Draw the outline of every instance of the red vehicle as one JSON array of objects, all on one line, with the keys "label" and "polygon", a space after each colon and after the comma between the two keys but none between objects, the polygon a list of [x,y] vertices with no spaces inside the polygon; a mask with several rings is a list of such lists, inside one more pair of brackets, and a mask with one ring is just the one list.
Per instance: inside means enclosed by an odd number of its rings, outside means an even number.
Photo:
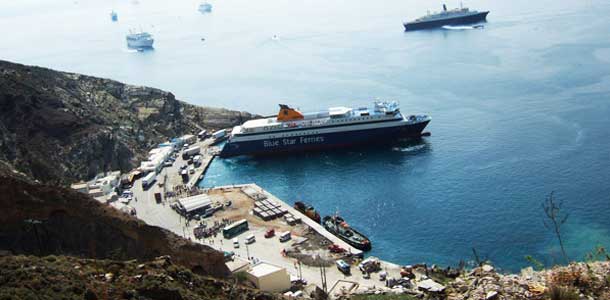
[{"label": "red vehicle", "polygon": [[270,229],[268,230],[267,230],[264,236],[266,238],[270,238],[274,236],[275,236],[275,231],[274,229]]},{"label": "red vehicle", "polygon": [[328,247],[331,253],[342,253],[346,252],[346,250],[338,245],[337,244],[333,244]]}]

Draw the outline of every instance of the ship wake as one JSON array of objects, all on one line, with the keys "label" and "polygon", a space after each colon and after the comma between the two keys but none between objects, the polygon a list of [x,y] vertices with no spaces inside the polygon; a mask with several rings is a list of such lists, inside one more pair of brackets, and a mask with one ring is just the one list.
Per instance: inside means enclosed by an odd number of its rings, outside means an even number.
[{"label": "ship wake", "polygon": [[465,25],[458,26],[446,25],[441,27],[446,30],[467,30],[478,29],[482,29],[483,27],[483,25],[464,26]]},{"label": "ship wake", "polygon": [[392,148],[393,151],[400,152],[415,152],[422,149],[426,147],[426,144],[419,144],[421,145],[417,145],[405,147],[396,147]]}]

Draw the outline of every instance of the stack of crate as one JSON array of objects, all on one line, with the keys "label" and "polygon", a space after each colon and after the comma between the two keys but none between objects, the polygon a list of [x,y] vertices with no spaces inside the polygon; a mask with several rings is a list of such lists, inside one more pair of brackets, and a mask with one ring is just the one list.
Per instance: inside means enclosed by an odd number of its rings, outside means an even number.
[{"label": "stack of crate", "polygon": [[266,221],[281,217],[288,212],[287,210],[276,203],[267,199],[263,199],[261,200],[256,200],[254,204],[253,214],[258,217]]}]

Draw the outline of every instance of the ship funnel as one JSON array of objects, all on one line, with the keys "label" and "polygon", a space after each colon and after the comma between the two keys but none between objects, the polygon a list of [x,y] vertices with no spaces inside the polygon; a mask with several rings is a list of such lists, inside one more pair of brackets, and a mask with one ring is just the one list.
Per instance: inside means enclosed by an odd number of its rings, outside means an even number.
[{"label": "ship funnel", "polygon": [[443,5],[443,10],[446,11],[447,11],[446,5],[444,3]]},{"label": "ship funnel", "polygon": [[300,120],[304,118],[304,117],[301,113],[294,109],[289,107],[288,105],[280,104],[280,110],[278,114],[277,119],[279,121],[283,121]]}]

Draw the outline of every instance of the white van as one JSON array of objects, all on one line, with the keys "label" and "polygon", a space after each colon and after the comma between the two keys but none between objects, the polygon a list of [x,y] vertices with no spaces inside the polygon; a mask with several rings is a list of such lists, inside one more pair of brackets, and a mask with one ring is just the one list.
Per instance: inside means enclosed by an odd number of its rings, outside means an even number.
[{"label": "white van", "polygon": [[255,242],[255,236],[252,234],[248,236],[245,239],[245,243],[247,244],[251,244]]},{"label": "white van", "polygon": [[280,242],[285,242],[291,239],[291,236],[290,231],[286,231],[286,232],[281,233],[279,237]]},{"label": "white van", "polygon": [[239,248],[240,245],[239,242],[238,238],[234,238],[233,240],[233,244],[234,248]]}]

